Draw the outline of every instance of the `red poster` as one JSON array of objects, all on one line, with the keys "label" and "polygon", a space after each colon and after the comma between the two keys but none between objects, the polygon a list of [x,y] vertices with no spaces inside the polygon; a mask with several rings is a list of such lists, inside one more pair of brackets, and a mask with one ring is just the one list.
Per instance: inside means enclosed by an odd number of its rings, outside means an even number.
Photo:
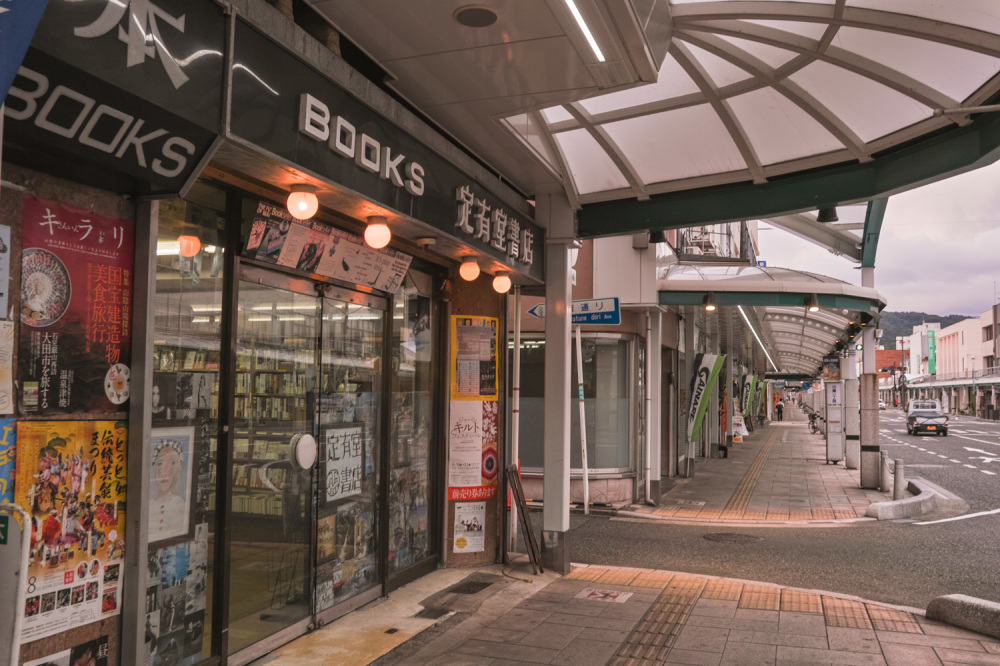
[{"label": "red poster", "polygon": [[43,415],[67,413],[109,414],[126,410],[130,389],[133,246],[133,221],[112,218],[58,203],[27,197],[24,204],[22,237],[21,326],[19,341],[18,374],[21,382],[20,401],[22,413]]}]

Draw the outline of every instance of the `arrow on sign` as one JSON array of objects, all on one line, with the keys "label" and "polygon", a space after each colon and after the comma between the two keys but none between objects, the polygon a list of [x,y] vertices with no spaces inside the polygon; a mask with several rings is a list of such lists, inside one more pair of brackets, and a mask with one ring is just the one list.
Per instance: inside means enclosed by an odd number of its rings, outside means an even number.
[{"label": "arrow on sign", "polygon": [[544,319],[545,317],[545,303],[539,303],[530,308],[527,312],[534,317]]}]

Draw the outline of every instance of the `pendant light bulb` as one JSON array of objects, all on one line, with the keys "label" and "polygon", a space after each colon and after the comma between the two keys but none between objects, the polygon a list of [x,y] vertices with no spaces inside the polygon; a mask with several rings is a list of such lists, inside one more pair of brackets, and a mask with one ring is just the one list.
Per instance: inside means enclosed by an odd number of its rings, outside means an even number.
[{"label": "pendant light bulb", "polygon": [[466,281],[474,281],[479,277],[481,270],[476,258],[471,256],[468,256],[463,259],[459,269],[459,274],[462,279]]},{"label": "pendant light bulb", "polygon": [[375,249],[380,249],[386,247],[390,241],[392,235],[384,216],[370,216],[364,234],[366,244]]},{"label": "pendant light bulb", "polygon": [[317,189],[313,186],[302,184],[291,185],[291,190],[286,202],[287,208],[290,214],[297,219],[304,220],[309,219],[315,215],[318,210],[318,199],[315,193]]},{"label": "pendant light bulb", "polygon": [[507,271],[498,271],[495,275],[493,282],[493,287],[495,291],[501,294],[506,293],[509,291],[512,285],[512,281]]},{"label": "pendant light bulb", "polygon": [[178,238],[179,253],[181,257],[190,258],[196,256],[202,247],[200,240],[197,236],[187,235],[180,235]]}]

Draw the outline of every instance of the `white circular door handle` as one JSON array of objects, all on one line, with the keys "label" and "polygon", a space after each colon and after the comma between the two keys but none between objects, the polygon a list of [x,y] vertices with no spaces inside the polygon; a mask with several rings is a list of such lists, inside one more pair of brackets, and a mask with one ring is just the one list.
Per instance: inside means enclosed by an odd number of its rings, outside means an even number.
[{"label": "white circular door handle", "polygon": [[297,434],[291,440],[290,445],[291,449],[290,454],[290,459],[294,465],[300,469],[307,470],[312,468],[317,459],[318,451],[316,439],[310,434]]}]

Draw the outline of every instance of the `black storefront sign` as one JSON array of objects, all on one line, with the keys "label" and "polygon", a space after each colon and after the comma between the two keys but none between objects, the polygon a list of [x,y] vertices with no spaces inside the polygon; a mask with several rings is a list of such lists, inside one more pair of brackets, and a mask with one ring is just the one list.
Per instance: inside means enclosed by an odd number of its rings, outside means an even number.
[{"label": "black storefront sign", "polygon": [[526,274],[543,280],[544,231],[528,218],[511,209],[479,183],[250,26],[237,21],[232,92],[231,133],[360,194],[448,234]]},{"label": "black storefront sign", "polygon": [[[64,155],[77,164],[98,164],[114,175],[107,186],[124,183],[135,190],[162,193],[177,192],[190,177],[220,129],[223,92],[223,58],[226,24],[221,8],[211,1],[160,0],[141,2],[110,0],[50,0],[23,64],[6,99],[7,145],[32,165],[44,158],[57,164]],[[89,174],[89,180],[99,179],[101,174]]]}]

